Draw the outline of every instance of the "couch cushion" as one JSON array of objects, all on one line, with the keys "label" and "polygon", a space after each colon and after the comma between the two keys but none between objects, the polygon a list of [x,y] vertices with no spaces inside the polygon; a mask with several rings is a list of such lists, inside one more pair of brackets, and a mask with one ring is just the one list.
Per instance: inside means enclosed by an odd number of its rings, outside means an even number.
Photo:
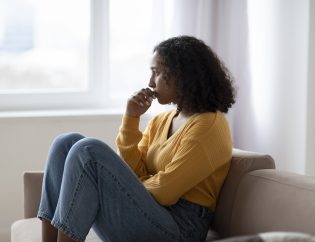
[{"label": "couch cushion", "polygon": [[263,233],[259,234],[242,236],[236,236],[218,240],[212,240],[212,242],[315,242],[315,237],[312,236],[308,234],[303,233],[289,232],[266,232],[268,233]]},{"label": "couch cushion", "polygon": [[215,212],[213,228],[222,236],[230,236],[230,221],[231,217],[236,193],[240,182],[245,174],[254,170],[263,169],[275,169],[275,164],[273,159],[271,156],[254,152],[250,152],[237,149],[233,149],[233,155],[229,172],[226,178],[218,198],[217,206]]},{"label": "couch cushion", "polygon": [[315,237],[312,236],[308,234],[303,233],[291,232],[265,232],[267,233],[263,233],[259,234],[259,237],[265,242],[315,242]]},{"label": "couch cushion", "polygon": [[271,170],[258,170],[246,174],[239,185],[233,206],[233,210],[231,218],[230,231],[230,235],[239,235],[260,233],[270,231],[295,231],[315,235],[315,178],[283,171]]},{"label": "couch cushion", "polygon": [[[11,227],[11,242],[41,242],[41,221],[37,218],[27,218],[29,219],[25,219],[19,220],[13,223]],[[97,236],[93,230],[91,229],[86,239],[86,242],[101,242],[101,241]]]},{"label": "couch cushion", "polygon": [[41,193],[42,182],[43,176],[43,172],[24,172],[23,176],[24,190],[24,218],[31,218],[36,217],[37,214],[40,201]]}]

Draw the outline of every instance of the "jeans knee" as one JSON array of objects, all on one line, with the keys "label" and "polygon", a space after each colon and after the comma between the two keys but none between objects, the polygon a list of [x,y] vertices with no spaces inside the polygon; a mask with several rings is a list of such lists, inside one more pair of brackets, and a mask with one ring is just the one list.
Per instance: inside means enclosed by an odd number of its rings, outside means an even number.
[{"label": "jeans knee", "polygon": [[84,138],[84,136],[78,133],[65,133],[56,137],[52,143],[49,153],[47,163],[46,165],[47,169],[58,169],[59,172],[62,172],[65,160],[71,148],[75,143]]},{"label": "jeans knee", "polygon": [[88,149],[89,151],[90,152],[95,153],[93,152],[97,152],[100,150],[104,151],[103,152],[107,149],[111,149],[110,148],[107,144],[100,140],[95,138],[89,137],[84,137],[75,143],[72,148],[72,152],[80,152],[80,151]]},{"label": "jeans knee", "polygon": [[79,148],[80,150],[80,148],[90,146],[88,147],[102,146],[107,145],[104,142],[98,139],[91,137],[85,137],[76,142],[75,147]]},{"label": "jeans knee", "polygon": [[80,140],[86,137],[84,137],[84,136],[79,133],[72,132],[70,133],[65,133],[61,134],[54,139],[53,143],[53,147],[58,148],[65,148],[68,150],[76,143]]},{"label": "jeans knee", "polygon": [[95,138],[87,137],[80,140],[74,144],[69,152],[69,157],[73,158],[68,160],[78,160],[83,160],[86,162],[92,161],[97,163],[102,164],[105,162],[107,163],[111,160],[110,157],[117,156],[116,152],[109,146],[107,144],[100,140]]}]

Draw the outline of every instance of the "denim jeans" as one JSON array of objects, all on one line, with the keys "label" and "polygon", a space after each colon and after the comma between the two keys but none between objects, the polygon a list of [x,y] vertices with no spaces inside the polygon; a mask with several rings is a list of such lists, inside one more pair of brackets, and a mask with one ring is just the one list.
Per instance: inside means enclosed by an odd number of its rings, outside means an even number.
[{"label": "denim jeans", "polygon": [[94,138],[87,138],[77,133],[67,133],[59,136],[55,139],[49,152],[44,175],[41,200],[37,217],[49,220],[57,228],[76,241],[84,241],[91,227],[103,241],[119,242],[178,241],[187,241],[191,242],[204,240],[213,214],[207,208],[182,200],[171,206],[165,207],[158,204],[129,167],[113,150],[104,143]]}]

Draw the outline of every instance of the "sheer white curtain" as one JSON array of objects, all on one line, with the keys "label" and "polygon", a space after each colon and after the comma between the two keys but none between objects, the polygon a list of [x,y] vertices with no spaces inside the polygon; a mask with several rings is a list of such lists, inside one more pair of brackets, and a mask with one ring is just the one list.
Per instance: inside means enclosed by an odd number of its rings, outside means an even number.
[{"label": "sheer white curtain", "polygon": [[276,160],[278,168],[295,171],[301,173],[306,173],[306,164],[307,162],[305,154],[307,145],[306,141],[307,127],[306,129],[307,106],[307,85],[308,81],[307,70],[308,62],[309,0],[292,0],[288,1],[284,0],[270,0],[260,1],[254,0],[249,1],[249,15],[251,51],[251,81],[252,85],[251,94],[253,97],[252,104],[254,108],[254,120],[256,127],[256,140],[254,144],[249,146],[268,152],[273,155]]},{"label": "sheer white curtain", "polygon": [[[256,138],[255,123],[253,120],[253,109],[252,105],[249,58],[249,44],[248,25],[247,4],[247,0],[241,0],[237,1],[229,0],[175,0],[174,3],[173,29],[174,35],[181,34],[193,35],[205,41],[218,55],[224,62],[233,75],[237,92],[237,102],[234,107],[229,113],[228,117],[232,128],[234,140],[234,147],[247,148],[247,144],[255,143]],[[246,129],[246,134],[243,133]]]},{"label": "sheer white curtain", "polygon": [[307,141],[306,154],[306,169],[305,167],[306,174],[315,175],[315,151],[314,147],[315,141],[315,114],[314,110],[315,102],[315,67],[314,69],[315,63],[315,1],[310,1],[309,12],[310,16],[309,17],[309,39],[308,72],[308,83],[307,90],[308,88],[307,101],[307,130],[306,134],[307,136],[306,143]]},{"label": "sheer white curtain", "polygon": [[[314,72],[309,73],[307,68],[314,64],[314,57],[308,57],[309,41],[314,50],[314,44],[309,39],[309,22],[309,14],[314,15],[314,4],[311,12],[309,0],[267,0],[263,1],[257,0],[173,0],[173,8],[172,23],[169,34],[174,35],[184,34],[193,35],[202,39],[214,49],[230,70],[234,77],[237,90],[237,103],[231,111],[228,116],[232,128],[235,147],[271,154],[275,159],[279,169],[311,174],[315,175],[315,168],[312,164],[312,153],[310,147],[315,140],[307,134],[315,128],[310,121],[313,116],[309,116],[312,98],[307,98],[307,88],[312,87],[310,75]],[[308,151],[308,158],[305,156]]]}]

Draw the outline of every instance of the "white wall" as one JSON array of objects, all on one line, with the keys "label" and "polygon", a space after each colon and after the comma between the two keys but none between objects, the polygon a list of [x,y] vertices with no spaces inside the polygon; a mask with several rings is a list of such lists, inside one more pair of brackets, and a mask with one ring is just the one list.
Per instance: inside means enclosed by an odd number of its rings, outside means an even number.
[{"label": "white wall", "polygon": [[45,116],[31,117],[0,117],[0,152],[1,156],[0,161],[0,192],[1,196],[0,203],[0,242],[10,241],[10,226],[12,222],[23,217],[23,207],[22,172],[28,170],[28,171],[43,170],[48,149],[54,137],[63,132],[78,131],[85,135],[99,138],[114,148],[115,146],[115,138],[117,134],[121,119],[121,115],[105,115],[92,114],[85,116],[78,115],[43,117]]}]

